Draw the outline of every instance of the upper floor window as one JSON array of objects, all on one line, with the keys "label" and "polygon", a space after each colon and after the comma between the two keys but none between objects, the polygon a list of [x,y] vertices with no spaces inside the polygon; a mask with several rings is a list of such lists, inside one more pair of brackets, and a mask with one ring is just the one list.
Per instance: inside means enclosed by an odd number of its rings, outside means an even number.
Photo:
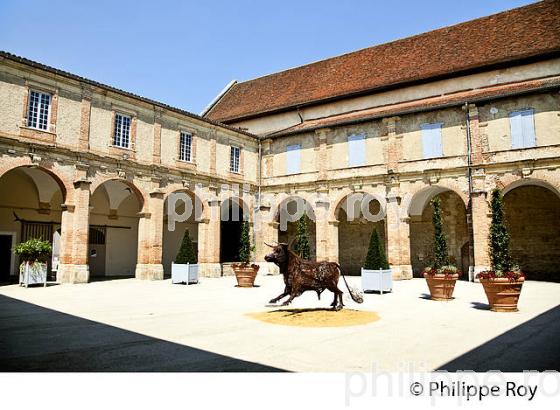
[{"label": "upper floor window", "polygon": [[297,144],[287,146],[286,157],[286,174],[295,174],[300,173],[301,165],[301,145]]},{"label": "upper floor window", "polygon": [[30,127],[42,130],[48,130],[48,126],[51,102],[51,94],[30,90],[27,120],[27,126]]},{"label": "upper floor window", "polygon": [[532,109],[518,111],[512,112],[509,114],[512,142],[512,148],[527,148],[536,146],[536,142],[534,126],[534,117]]},{"label": "upper floor window", "polygon": [[430,124],[422,124],[421,127],[422,140],[423,152],[423,158],[425,159],[443,157],[442,140],[442,123],[432,123]]},{"label": "upper floor window", "polygon": [[240,148],[235,146],[231,146],[230,153],[230,171],[235,173],[239,173],[240,171],[240,156],[241,150]]},{"label": "upper floor window", "polygon": [[352,135],[348,137],[348,166],[350,167],[361,166],[365,164],[365,134],[359,134],[357,135]]},{"label": "upper floor window", "polygon": [[192,162],[192,134],[185,132],[180,132],[179,151],[179,159],[182,161]]},{"label": "upper floor window", "polygon": [[113,146],[124,148],[130,148],[130,136],[131,118],[132,117],[117,113],[115,115],[115,124],[113,140]]}]

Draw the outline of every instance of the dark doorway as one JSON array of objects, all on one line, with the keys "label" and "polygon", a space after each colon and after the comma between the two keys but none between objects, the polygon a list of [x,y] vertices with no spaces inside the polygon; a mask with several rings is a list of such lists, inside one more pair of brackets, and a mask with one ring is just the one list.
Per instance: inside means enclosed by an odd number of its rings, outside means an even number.
[{"label": "dark doorway", "polygon": [[10,280],[11,271],[12,245],[12,235],[7,235],[3,234],[5,235],[0,235],[0,282],[6,282]]},{"label": "dark doorway", "polygon": [[220,238],[220,262],[237,262],[239,259],[238,255],[240,244],[242,222],[244,218],[242,206],[239,206],[237,202],[229,200],[222,205],[221,215]]}]

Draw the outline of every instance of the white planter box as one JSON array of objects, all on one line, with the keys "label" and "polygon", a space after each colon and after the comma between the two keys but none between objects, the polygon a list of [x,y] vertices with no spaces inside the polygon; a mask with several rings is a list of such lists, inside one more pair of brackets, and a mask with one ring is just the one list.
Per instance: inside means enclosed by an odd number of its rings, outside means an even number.
[{"label": "white planter box", "polygon": [[382,294],[384,292],[388,292],[392,290],[392,269],[380,270],[367,270],[362,268],[361,274],[362,282],[362,287],[364,291],[378,291]]},{"label": "white planter box", "polygon": [[47,263],[42,263],[36,262],[32,264],[25,262],[20,265],[19,284],[26,287],[30,284],[43,284],[45,287],[47,283]]},{"label": "white planter box", "polygon": [[172,271],[171,278],[173,284],[180,283],[190,284],[193,283],[198,283],[198,272],[199,264],[178,264],[172,263]]}]

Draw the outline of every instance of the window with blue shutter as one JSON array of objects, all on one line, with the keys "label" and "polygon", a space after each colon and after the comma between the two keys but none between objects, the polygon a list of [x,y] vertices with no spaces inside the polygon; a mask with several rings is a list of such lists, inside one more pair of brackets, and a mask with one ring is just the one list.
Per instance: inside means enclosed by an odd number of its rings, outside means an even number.
[{"label": "window with blue shutter", "polygon": [[443,157],[442,140],[442,123],[433,123],[431,124],[422,124],[421,127],[422,138],[423,154],[423,159]]},{"label": "window with blue shutter", "polygon": [[295,145],[291,145],[287,146],[286,157],[286,174],[296,174],[301,172],[301,145],[297,144]]},{"label": "window with blue shutter", "polygon": [[359,134],[357,135],[352,135],[348,137],[348,166],[352,167],[365,165],[365,134]]},{"label": "window with blue shutter", "polygon": [[534,118],[532,109],[516,111],[509,114],[512,143],[512,149],[521,148],[527,148],[536,146],[536,142],[534,126]]}]

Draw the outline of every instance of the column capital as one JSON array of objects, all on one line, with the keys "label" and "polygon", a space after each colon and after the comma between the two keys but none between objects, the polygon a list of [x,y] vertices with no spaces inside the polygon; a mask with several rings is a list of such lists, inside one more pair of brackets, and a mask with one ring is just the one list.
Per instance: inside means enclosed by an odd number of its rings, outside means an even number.
[{"label": "column capital", "polygon": [[76,189],[80,188],[84,188],[88,189],[92,182],[91,181],[86,179],[87,178],[81,178],[74,181],[73,184]]}]

